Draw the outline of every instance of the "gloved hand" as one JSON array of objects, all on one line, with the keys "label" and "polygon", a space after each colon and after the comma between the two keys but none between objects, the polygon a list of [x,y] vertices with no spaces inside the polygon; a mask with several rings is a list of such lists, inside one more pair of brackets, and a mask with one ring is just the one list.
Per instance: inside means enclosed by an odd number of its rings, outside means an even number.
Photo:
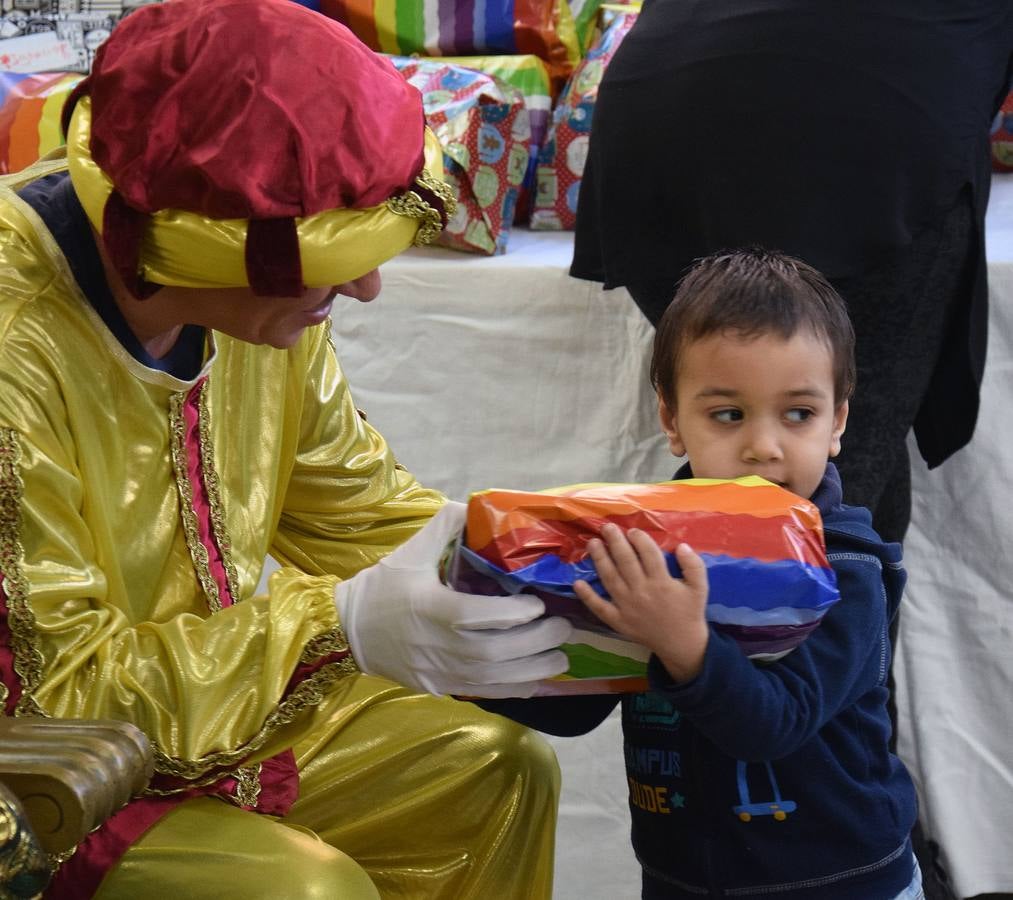
[{"label": "gloved hand", "polygon": [[569,639],[573,627],[561,617],[539,619],[544,613],[544,602],[530,594],[501,598],[460,593],[439,582],[437,563],[448,542],[465,526],[466,508],[463,503],[449,502],[422,529],[385,559],[336,586],[335,595],[338,614],[359,669],[435,694],[454,694],[492,698],[531,696],[538,681],[566,672],[569,660],[557,647]]}]

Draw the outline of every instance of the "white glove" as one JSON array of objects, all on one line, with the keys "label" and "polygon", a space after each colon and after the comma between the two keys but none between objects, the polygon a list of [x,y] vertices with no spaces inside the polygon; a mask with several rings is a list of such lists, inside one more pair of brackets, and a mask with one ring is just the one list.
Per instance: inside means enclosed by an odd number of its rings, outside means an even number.
[{"label": "white glove", "polygon": [[492,698],[532,696],[538,681],[566,672],[569,660],[558,647],[569,639],[573,628],[563,617],[543,618],[545,604],[535,596],[492,597],[456,592],[439,581],[437,563],[448,542],[465,527],[466,507],[463,503],[449,502],[422,529],[389,556],[336,586],[334,601],[352,653],[360,669],[433,694],[454,694]]}]

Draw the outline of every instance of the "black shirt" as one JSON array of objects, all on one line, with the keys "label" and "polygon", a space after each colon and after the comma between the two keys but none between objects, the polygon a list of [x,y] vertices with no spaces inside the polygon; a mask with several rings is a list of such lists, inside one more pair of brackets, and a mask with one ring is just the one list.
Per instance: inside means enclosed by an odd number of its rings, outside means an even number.
[{"label": "black shirt", "polygon": [[[699,256],[756,243],[800,257],[837,283],[864,279],[899,263],[925,234],[963,204],[972,223],[964,242],[944,263],[956,269],[939,356],[926,362],[932,379],[914,426],[925,459],[934,466],[971,439],[987,343],[987,292],[984,225],[991,173],[990,125],[1013,80],[1013,2],[1007,0],[654,0],[649,0],[609,65],[597,96],[578,206],[572,275],[604,282],[606,288],[627,285],[652,322],[660,317],[681,275]],[[863,303],[888,304],[892,299],[871,290]],[[898,335],[874,334],[887,353]]]},{"label": "black shirt", "polygon": [[965,185],[972,190],[980,226],[983,222],[990,176],[989,127],[1013,79],[1013,3],[1006,0],[702,0],[649,0],[609,66],[596,101],[588,159],[581,188],[572,274],[616,286],[665,278],[674,282],[693,259],[707,253],[759,242],[802,258],[831,278],[861,274],[893,249],[909,244],[920,225],[953,206]]}]

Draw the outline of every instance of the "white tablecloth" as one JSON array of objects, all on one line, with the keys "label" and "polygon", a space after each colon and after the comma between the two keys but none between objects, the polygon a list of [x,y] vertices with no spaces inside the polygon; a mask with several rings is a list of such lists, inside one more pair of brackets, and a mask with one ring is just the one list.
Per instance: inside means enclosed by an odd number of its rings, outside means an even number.
[{"label": "white tablecloth", "polygon": [[913,521],[904,546],[909,578],[902,609],[896,676],[899,713],[899,750],[917,780],[927,831],[943,847],[945,863],[960,896],[1013,891],[1013,543],[1013,505],[1009,487],[1013,482],[1013,195],[1013,175],[995,176],[987,223],[991,313],[987,364],[977,429],[972,443],[937,469],[928,472],[913,446]]},{"label": "white tablecloth", "polygon": [[[369,306],[350,303],[335,306],[334,339],[357,402],[392,445],[399,459],[424,482],[462,500],[473,490],[495,487],[532,489],[586,481],[643,481],[670,478],[675,465],[660,436],[647,371],[653,332],[624,291],[609,292],[566,276],[573,236],[515,230],[504,256],[485,258],[436,249],[412,250],[383,267],[384,292]],[[906,550],[911,576],[904,609],[898,673],[902,720],[901,749],[919,784],[929,832],[942,846],[960,895],[1013,890],[1013,595],[1013,549],[1006,544],[1013,522],[1004,487],[1013,481],[1013,419],[1006,415],[1013,386],[1013,177],[996,178],[989,218],[990,274],[993,294],[992,335],[981,417],[974,443],[935,472],[916,465],[914,520]],[[563,773],[555,897],[559,900],[633,900],[639,896],[639,870],[629,846],[629,823],[618,720],[614,715],[590,736],[554,741]]]}]

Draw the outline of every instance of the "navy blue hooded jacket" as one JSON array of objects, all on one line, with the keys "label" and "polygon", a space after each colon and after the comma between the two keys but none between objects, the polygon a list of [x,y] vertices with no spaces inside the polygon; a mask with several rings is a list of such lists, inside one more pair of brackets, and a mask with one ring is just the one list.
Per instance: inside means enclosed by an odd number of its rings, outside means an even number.
[{"label": "navy blue hooded jacket", "polygon": [[[899,544],[885,544],[872,529],[868,510],[842,505],[840,479],[831,463],[812,499],[823,517],[829,559],[842,597],[825,615],[819,627],[797,648],[774,664],[751,663],[731,639],[711,630],[702,671],[689,683],[675,684],[654,656],[649,665],[650,692],[622,697],[626,768],[629,783],[633,846],[643,869],[643,898],[760,897],[790,900],[890,900],[913,879],[914,863],[908,839],[916,818],[915,789],[902,763],[890,752],[887,675],[890,659],[888,624],[896,613],[905,581]],[[584,734],[602,721],[620,700],[616,695],[485,702],[481,705],[550,734]],[[685,466],[676,477],[692,477]]]}]

